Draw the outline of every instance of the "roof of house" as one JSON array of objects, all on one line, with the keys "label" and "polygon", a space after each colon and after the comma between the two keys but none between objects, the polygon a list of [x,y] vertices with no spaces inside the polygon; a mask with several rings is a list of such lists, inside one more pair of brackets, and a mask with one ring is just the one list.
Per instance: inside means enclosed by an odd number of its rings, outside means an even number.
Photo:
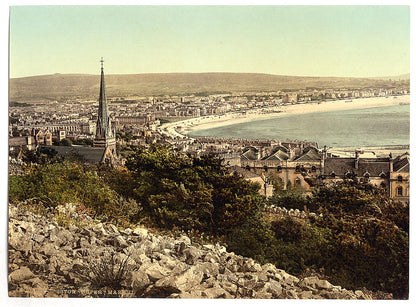
[{"label": "roof of house", "polygon": [[257,160],[258,158],[258,150],[253,147],[251,147],[246,150],[245,150],[241,156],[241,159],[248,160]]},{"label": "roof of house", "polygon": [[278,148],[277,150],[273,150],[275,151],[271,154],[263,158],[262,160],[274,160],[285,161],[289,159],[289,155],[284,151],[283,150],[282,148]]},{"label": "roof of house", "polygon": [[[28,137],[24,136],[20,136],[22,137],[10,137],[9,140],[9,146],[11,147],[24,146],[28,145]],[[32,137],[31,137],[32,139],[34,138]],[[31,142],[34,143],[34,142],[35,141]]]},{"label": "roof of house", "polygon": [[319,152],[315,147],[310,146],[306,148],[305,148],[302,154],[297,158],[294,161],[300,162],[305,161],[317,161],[321,160],[321,156]]},{"label": "roof of house", "polygon": [[106,148],[93,147],[81,146],[41,146],[41,148],[47,147],[55,150],[58,155],[65,157],[75,156],[79,156],[83,159],[88,163],[92,163],[94,164],[99,163],[103,161],[104,155]]},{"label": "roof of house", "polygon": [[398,160],[393,163],[393,171],[396,172],[410,172],[410,164],[408,156],[403,157],[402,155],[401,159]]},{"label": "roof of house", "polygon": [[381,173],[388,174],[389,172],[389,158],[378,158],[362,159],[358,159],[358,168],[355,168],[355,158],[328,158],[325,160],[324,171],[324,175],[330,175],[334,173],[338,176],[343,176],[348,172],[352,172],[361,177],[368,173],[370,176],[375,177],[379,176]]}]

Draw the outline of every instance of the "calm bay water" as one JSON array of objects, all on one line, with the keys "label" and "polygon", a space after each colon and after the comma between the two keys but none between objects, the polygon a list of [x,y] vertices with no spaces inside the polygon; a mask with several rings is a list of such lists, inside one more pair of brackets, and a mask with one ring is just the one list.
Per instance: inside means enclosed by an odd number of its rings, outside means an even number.
[{"label": "calm bay water", "polygon": [[383,107],[315,113],[290,115],[263,120],[254,121],[209,129],[191,131],[189,135],[193,137],[207,136],[211,137],[257,139],[294,140],[311,141],[317,142],[321,146],[327,145],[332,147],[400,145],[408,145],[410,136],[410,105],[399,105],[397,106]]}]

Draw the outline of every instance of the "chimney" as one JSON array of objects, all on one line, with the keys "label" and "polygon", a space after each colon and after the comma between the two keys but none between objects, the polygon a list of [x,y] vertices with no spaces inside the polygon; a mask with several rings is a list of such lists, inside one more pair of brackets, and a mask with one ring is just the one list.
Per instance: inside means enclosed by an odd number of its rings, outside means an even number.
[{"label": "chimney", "polygon": [[292,160],[295,156],[295,154],[294,149],[290,148],[289,151],[289,159]]},{"label": "chimney", "polygon": [[356,149],[355,151],[355,155],[354,168],[357,169],[358,169],[359,162],[359,158],[360,154],[362,154],[365,152],[361,149]]},{"label": "chimney", "polygon": [[393,160],[392,155],[390,152],[389,159],[389,169],[390,175],[393,171]]}]

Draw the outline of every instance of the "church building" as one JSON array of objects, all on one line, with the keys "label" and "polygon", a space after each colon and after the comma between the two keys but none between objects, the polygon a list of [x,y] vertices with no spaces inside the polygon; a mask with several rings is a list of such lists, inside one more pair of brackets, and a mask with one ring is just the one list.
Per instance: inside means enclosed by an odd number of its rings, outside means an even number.
[{"label": "church building", "polygon": [[101,74],[99,98],[98,113],[96,132],[95,138],[93,143],[93,147],[87,147],[78,145],[66,146],[47,146],[53,148],[57,153],[59,155],[64,157],[77,156],[87,163],[95,164],[99,163],[116,164],[118,161],[116,149],[116,136],[115,127],[112,125],[107,103],[104,78],[103,59],[101,59]]}]

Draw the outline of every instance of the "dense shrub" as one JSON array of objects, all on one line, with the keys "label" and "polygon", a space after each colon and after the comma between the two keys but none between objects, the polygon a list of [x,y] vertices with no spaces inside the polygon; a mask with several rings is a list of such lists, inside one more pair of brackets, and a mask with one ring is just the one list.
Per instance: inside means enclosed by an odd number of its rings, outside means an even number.
[{"label": "dense shrub", "polygon": [[140,210],[139,204],[123,198],[106,184],[103,181],[98,175],[94,167],[66,161],[66,162],[50,164],[35,164],[28,167],[24,176],[9,176],[9,197],[10,201],[22,201],[31,198],[39,199],[45,206],[54,207],[68,203],[76,203],[83,204],[95,212],[98,217],[106,217],[112,220],[125,219],[130,219],[129,214],[136,215]]},{"label": "dense shrub", "polygon": [[229,174],[219,158],[208,156],[199,158],[187,156],[176,152],[166,147],[156,145],[146,149],[141,149],[127,159],[126,166],[131,172],[131,180],[127,185],[129,189],[128,194],[132,196],[143,205],[143,209],[159,227],[169,228],[175,225],[187,229],[193,228],[216,235],[226,233],[228,229],[241,226],[257,212],[262,210],[263,198],[257,193],[259,186],[245,180],[240,176]]},{"label": "dense shrub", "polygon": [[365,288],[393,293],[395,297],[406,298],[408,294],[408,224],[408,205],[390,200],[384,192],[371,185],[361,184],[348,180],[328,186],[322,186],[314,190],[312,196],[307,199],[301,197],[292,191],[278,191],[269,202],[282,206],[301,209],[302,206],[311,211],[322,214],[322,218],[314,219],[307,223],[291,218],[282,219],[271,223],[277,241],[274,245],[274,251],[269,260],[293,273],[297,273],[305,267],[325,267],[325,273],[329,275],[332,282],[350,288]]}]

